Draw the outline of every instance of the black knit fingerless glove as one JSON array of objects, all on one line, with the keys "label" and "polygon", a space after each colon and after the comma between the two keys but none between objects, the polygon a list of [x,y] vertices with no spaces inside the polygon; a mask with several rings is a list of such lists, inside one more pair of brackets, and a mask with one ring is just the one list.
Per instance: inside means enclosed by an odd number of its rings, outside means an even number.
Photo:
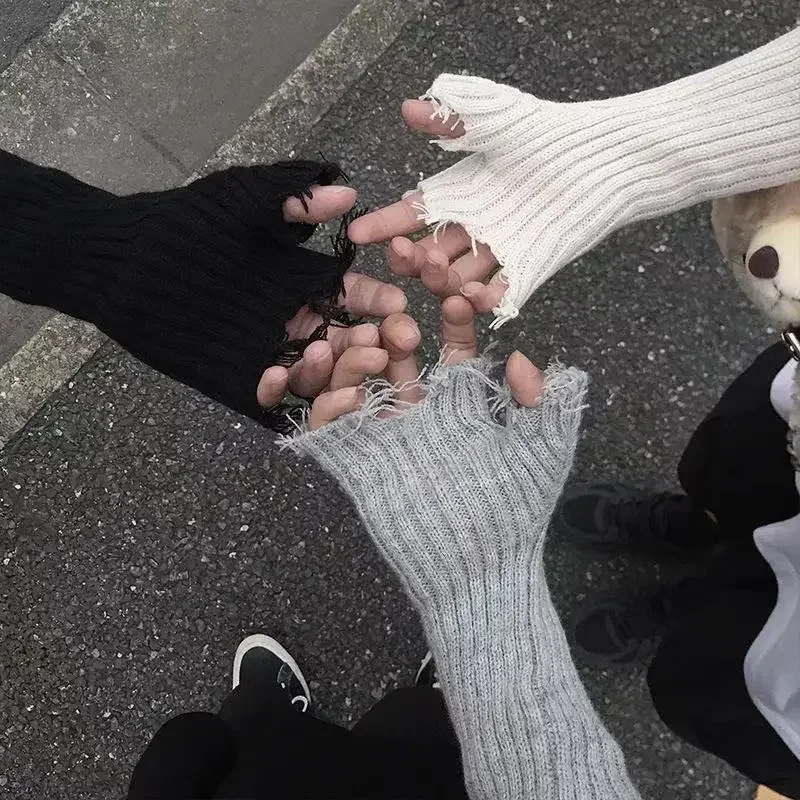
[{"label": "black knit fingerless glove", "polygon": [[[270,166],[236,167],[210,175],[182,188],[120,197],[86,184],[65,173],[36,165],[0,150],[0,291],[22,302],[47,306],[92,323],[146,364],[273,428],[285,419],[279,409],[262,410],[257,404],[256,391],[263,370],[276,363],[291,364],[308,342],[286,342],[286,324],[306,303],[322,314],[324,320],[348,321],[335,307],[344,274],[355,252],[342,236],[335,257],[298,247],[313,233],[313,226],[284,222],[282,204],[290,196],[309,197],[309,185],[328,185],[342,175],[336,164],[301,161],[285,162]],[[322,324],[313,338],[326,335]]]}]

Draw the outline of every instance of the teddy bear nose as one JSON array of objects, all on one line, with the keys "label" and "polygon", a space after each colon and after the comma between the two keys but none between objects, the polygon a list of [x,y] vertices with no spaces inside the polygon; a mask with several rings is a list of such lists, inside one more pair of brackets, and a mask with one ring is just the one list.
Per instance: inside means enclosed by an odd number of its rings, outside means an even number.
[{"label": "teddy bear nose", "polygon": [[771,282],[780,295],[796,303],[800,303],[800,215],[796,214],[773,221],[769,221],[757,230],[751,241],[744,259],[746,274],[752,279]]},{"label": "teddy bear nose", "polygon": [[778,252],[774,247],[768,245],[761,247],[751,254],[748,260],[747,266],[751,274],[755,277],[761,279],[771,279],[775,277],[779,271],[780,267],[780,260]]}]

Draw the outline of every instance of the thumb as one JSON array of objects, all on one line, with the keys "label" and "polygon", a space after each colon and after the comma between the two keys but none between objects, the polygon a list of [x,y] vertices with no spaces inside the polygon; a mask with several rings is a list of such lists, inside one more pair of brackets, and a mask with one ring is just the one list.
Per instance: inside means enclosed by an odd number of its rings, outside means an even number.
[{"label": "thumb", "polygon": [[452,116],[445,122],[436,112],[436,106],[432,101],[414,100],[405,100],[400,111],[407,125],[414,130],[433,136],[445,138],[457,138],[464,134],[464,127],[457,116]]},{"label": "thumb", "polygon": [[424,99],[432,102],[436,116],[449,128],[458,121],[458,130],[462,135],[454,139],[449,137],[436,140],[438,146],[447,151],[479,152],[493,149],[519,119],[528,109],[528,104],[521,102],[525,95],[516,88],[478,77],[452,74],[443,74],[436,78]]},{"label": "thumb", "polygon": [[346,186],[329,185],[331,186],[310,186],[311,197],[304,202],[296,196],[289,197],[284,203],[283,212],[285,221],[298,223],[313,224],[321,223],[342,216],[354,206],[358,194],[353,188]]},{"label": "thumb", "polygon": [[533,407],[539,404],[544,386],[544,374],[525,356],[520,351],[514,351],[508,359],[506,366],[506,380],[516,402],[523,407]]}]

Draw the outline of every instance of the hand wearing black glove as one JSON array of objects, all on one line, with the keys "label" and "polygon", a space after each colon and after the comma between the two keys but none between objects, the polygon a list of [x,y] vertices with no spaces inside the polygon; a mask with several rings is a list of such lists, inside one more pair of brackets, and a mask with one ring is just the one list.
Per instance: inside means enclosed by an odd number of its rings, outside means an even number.
[{"label": "hand wearing black glove", "polygon": [[[402,291],[348,271],[355,249],[340,235],[333,257],[299,247],[314,231],[314,222],[344,213],[355,203],[355,192],[345,187],[329,187],[343,173],[335,164],[304,161],[283,162],[270,166],[236,167],[212,174],[185,187],[121,197],[86,184],[58,170],[38,166],[0,150],[0,291],[22,302],[47,306],[90,322],[150,366],[273,428],[287,422],[280,407],[263,408],[256,398],[260,380],[269,366],[293,364],[289,388],[303,395],[323,390],[326,358],[320,359],[320,346],[313,353],[318,365],[297,363],[310,342],[326,338],[329,324],[352,324],[350,313],[384,316],[406,308]],[[334,331],[329,349],[334,354],[353,344],[377,343],[377,329],[372,325]],[[350,290],[340,307],[345,282]]]}]

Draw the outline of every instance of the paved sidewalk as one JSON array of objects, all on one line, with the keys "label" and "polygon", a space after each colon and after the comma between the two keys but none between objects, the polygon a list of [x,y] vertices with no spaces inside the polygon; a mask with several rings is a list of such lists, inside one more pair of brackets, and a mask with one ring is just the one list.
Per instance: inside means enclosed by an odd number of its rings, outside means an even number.
[{"label": "paved sidewalk", "polygon": [[[215,707],[225,694],[232,651],[241,635],[260,629],[279,636],[293,649],[309,675],[321,715],[350,723],[389,688],[409,683],[424,646],[417,623],[395,582],[366,541],[352,510],[324,474],[275,449],[270,435],[150,371],[106,344],[0,454],[0,785],[12,798],[69,797],[73,800],[118,796],[132,765],[158,725],[178,711]],[[737,292],[717,254],[704,207],[623,232],[549,283],[519,322],[500,331],[503,347],[518,346],[542,361],[553,355],[586,368],[594,380],[576,477],[599,476],[670,486],[684,440],[722,389],[774,335]],[[445,162],[441,155],[404,130],[396,114],[400,98],[422,92],[438,72],[466,70],[517,83],[551,99],[585,99],[636,90],[718,62],[773,38],[795,22],[796,4],[686,0],[660,8],[642,0],[602,5],[531,0],[443,0],[403,28],[382,57],[340,98],[295,150],[339,159],[370,205],[388,201]],[[599,711],[626,751],[631,772],[646,800],[745,800],[753,788],[724,765],[675,740],[649,706],[641,667],[632,670],[582,671]],[[558,604],[568,619],[589,592],[626,583],[647,583],[658,575],[652,564],[575,554],[555,538],[549,553],[549,575]],[[256,115],[220,152],[214,164],[271,157],[277,142],[268,112]],[[410,293],[425,330],[435,330],[434,304],[413,286]],[[384,257],[378,248],[362,253],[362,268],[381,274]]]}]

